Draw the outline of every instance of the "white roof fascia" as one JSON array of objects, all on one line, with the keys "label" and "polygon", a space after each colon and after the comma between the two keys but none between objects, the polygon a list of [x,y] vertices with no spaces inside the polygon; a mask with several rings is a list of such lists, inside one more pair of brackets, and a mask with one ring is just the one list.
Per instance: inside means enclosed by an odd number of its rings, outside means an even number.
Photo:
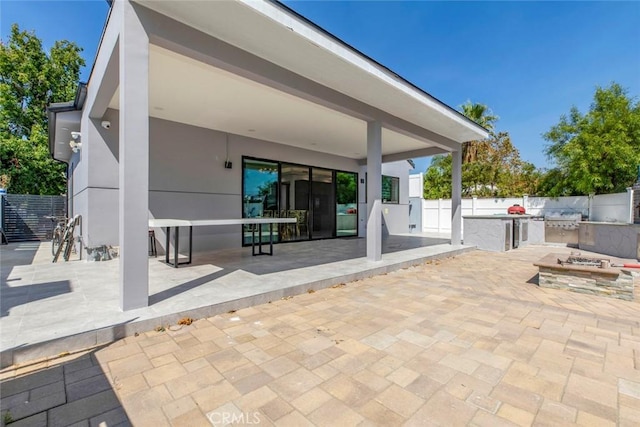
[{"label": "white roof fascia", "polygon": [[346,47],[331,36],[297,17],[286,12],[272,2],[249,0],[237,0],[261,13],[276,22],[289,28],[294,32],[304,37],[310,42],[319,46],[331,52],[345,61],[377,77],[397,89],[453,120],[477,132],[479,139],[485,138],[489,135],[484,129],[445,104],[437,100],[423,91],[418,89],[396,74],[376,63],[362,54]]}]

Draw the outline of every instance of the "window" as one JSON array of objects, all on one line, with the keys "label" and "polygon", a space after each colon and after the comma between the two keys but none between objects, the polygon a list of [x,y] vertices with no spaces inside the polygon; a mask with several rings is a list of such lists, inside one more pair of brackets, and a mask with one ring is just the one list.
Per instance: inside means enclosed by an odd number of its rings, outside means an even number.
[{"label": "window", "polygon": [[399,177],[394,177],[382,175],[382,202],[385,203],[395,204],[399,204]]}]

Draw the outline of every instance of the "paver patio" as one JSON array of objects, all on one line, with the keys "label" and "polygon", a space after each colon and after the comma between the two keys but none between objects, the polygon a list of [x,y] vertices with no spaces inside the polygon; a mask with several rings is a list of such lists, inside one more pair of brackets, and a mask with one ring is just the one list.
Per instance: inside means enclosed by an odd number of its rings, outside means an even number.
[{"label": "paver patio", "polygon": [[15,425],[63,425],[75,423],[117,425],[220,425],[230,421],[264,425],[537,425],[640,425],[640,304],[535,286],[535,261],[550,252],[571,252],[568,248],[532,246],[505,253],[469,252],[456,257],[212,317],[181,327],[174,325],[163,332],[152,331],[121,340],[106,347],[52,361],[2,371],[2,411],[9,410],[14,420],[32,413],[34,418],[24,418]]},{"label": "paver patio", "polygon": [[358,279],[420,263],[425,260],[471,250],[470,246],[450,245],[446,239],[412,235],[390,235],[383,240],[384,255],[381,262],[370,262],[365,257],[366,250],[365,239],[354,238],[299,242],[278,245],[273,256],[252,257],[250,247],[197,253],[191,266],[176,269],[164,263],[161,258],[149,257],[149,306],[123,312],[119,306],[119,259],[102,262],[71,261],[52,264],[49,243],[27,242],[0,246],[2,265],[0,272],[1,313],[0,318],[0,367],[106,343],[138,332],[147,331],[164,322],[172,323],[185,316],[201,318],[263,303],[288,295],[303,293],[310,288],[321,289],[337,283]]}]

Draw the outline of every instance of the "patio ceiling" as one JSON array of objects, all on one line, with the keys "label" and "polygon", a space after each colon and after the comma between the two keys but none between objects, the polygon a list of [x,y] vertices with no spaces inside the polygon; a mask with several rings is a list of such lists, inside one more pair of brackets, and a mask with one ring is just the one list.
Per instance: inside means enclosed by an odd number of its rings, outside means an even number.
[{"label": "patio ceiling", "polygon": [[[346,157],[359,159],[366,156],[366,122],[320,105],[294,96],[157,46],[150,45],[149,116],[158,118],[313,150],[334,153]],[[422,149],[430,146],[424,142],[384,128],[383,133],[383,155]],[[117,89],[108,107],[119,110],[119,92]]]}]

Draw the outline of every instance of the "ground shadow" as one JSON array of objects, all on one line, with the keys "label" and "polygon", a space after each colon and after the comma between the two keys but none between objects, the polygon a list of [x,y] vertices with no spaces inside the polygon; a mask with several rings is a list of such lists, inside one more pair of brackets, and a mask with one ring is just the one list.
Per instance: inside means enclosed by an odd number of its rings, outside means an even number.
[{"label": "ground shadow", "polygon": [[[0,410],[3,421],[18,422],[22,425],[99,425],[132,425],[113,388],[112,382],[97,361],[95,354],[108,344],[97,348],[88,353],[65,357],[66,361],[58,363],[54,360],[47,362],[50,366],[2,381],[0,389]],[[28,371],[29,365],[22,365],[20,369]],[[34,369],[42,363],[32,365]],[[12,369],[7,367],[2,372]]]},{"label": "ground shadow", "polygon": [[65,280],[53,282],[34,284],[22,286],[9,286],[6,280],[3,280],[0,286],[0,317],[8,316],[12,308],[21,305],[71,292],[71,284],[69,280]]},{"label": "ground shadow", "polygon": [[539,284],[539,273],[537,273],[529,279],[526,283],[531,284],[538,286]]},{"label": "ground shadow", "polygon": [[41,242],[37,241],[32,241],[28,242],[11,242],[6,245],[0,245],[0,256],[2,260],[3,269],[1,268],[0,277],[4,283],[11,272],[11,268],[6,268],[6,266],[11,266],[13,267],[23,265],[31,265],[39,248]]},{"label": "ground shadow", "polygon": [[197,278],[168,289],[159,292],[149,296],[149,304],[152,305],[182,293],[198,287],[224,276],[232,272],[232,270],[227,270],[226,269],[206,275]]}]

